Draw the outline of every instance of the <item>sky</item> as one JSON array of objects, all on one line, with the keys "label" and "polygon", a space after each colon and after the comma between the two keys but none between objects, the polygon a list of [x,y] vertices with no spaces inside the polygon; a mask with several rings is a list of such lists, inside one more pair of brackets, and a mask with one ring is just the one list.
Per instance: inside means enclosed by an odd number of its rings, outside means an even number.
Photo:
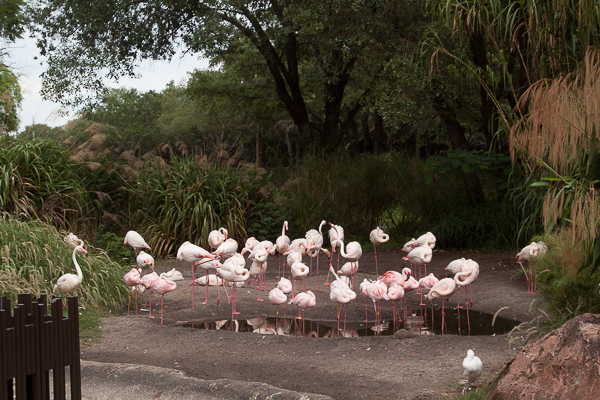
[{"label": "sky", "polygon": [[[9,51],[9,64],[20,77],[19,81],[21,86],[23,98],[22,107],[20,113],[20,124],[19,131],[23,130],[25,126],[35,124],[44,124],[54,127],[63,125],[73,118],[76,110],[65,110],[68,114],[64,116],[56,116],[60,108],[59,104],[43,100],[39,92],[41,85],[40,75],[45,71],[45,67],[40,65],[40,61],[33,58],[40,55],[33,39],[29,38],[26,32],[24,38],[11,45]],[[208,69],[208,60],[188,55],[182,57],[176,54],[171,62],[143,62],[136,72],[142,76],[138,80],[128,77],[120,79],[119,83],[110,87],[117,87],[134,88],[141,92],[152,90],[157,91],[162,91],[170,81],[180,82],[187,79],[187,73],[197,69]]]}]

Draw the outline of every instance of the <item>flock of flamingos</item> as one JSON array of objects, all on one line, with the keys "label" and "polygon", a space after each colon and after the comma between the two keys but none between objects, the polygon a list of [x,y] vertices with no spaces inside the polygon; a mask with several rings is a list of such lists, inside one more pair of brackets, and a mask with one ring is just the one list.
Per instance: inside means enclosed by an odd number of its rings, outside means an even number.
[{"label": "flock of flamingos", "polygon": [[[260,242],[253,237],[247,239],[241,252],[237,252],[239,243],[228,236],[225,227],[210,232],[208,239],[210,251],[189,242],[183,243],[178,250],[177,259],[190,263],[192,271],[192,308],[194,304],[194,286],[203,284],[206,288],[204,305],[208,303],[208,285],[217,286],[218,292],[217,305],[220,300],[220,285],[225,291],[228,302],[232,307],[232,320],[236,313],[236,289],[253,280],[260,296],[260,291],[266,291],[265,276],[268,256],[277,254],[285,256],[282,270],[280,263],[278,283],[269,292],[268,297],[271,303],[278,306],[288,303],[298,307],[299,313],[316,306],[316,296],[306,285],[305,277],[312,274],[313,258],[317,257],[317,276],[319,280],[318,257],[321,252],[329,257],[329,270],[325,284],[330,286],[330,300],[337,304],[338,328],[339,329],[341,307],[356,299],[357,294],[354,290],[354,276],[358,269],[363,247],[357,241],[344,244],[344,230],[341,226],[321,221],[318,230],[310,229],[303,238],[292,240],[285,234],[289,223],[285,221],[282,228],[282,233],[274,243],[267,240]],[[390,237],[379,226],[370,233],[370,241],[374,245],[377,280],[363,279],[358,288],[365,298],[372,299],[376,317],[380,317],[381,303],[384,299],[394,301],[394,322],[401,319],[395,302],[404,299],[404,319],[406,320],[406,293],[420,288],[421,302],[423,306],[423,290],[428,290],[425,299],[433,303],[434,299],[442,299],[442,334],[444,327],[444,303],[458,290],[459,303],[456,308],[463,308],[460,304],[460,287],[470,286],[479,276],[479,264],[473,260],[463,258],[452,261],[446,268],[454,277],[436,278],[433,273],[427,274],[427,263],[431,262],[436,237],[430,232],[406,243],[402,250],[408,254],[402,259],[410,263],[411,268],[403,268],[401,272],[392,270],[378,275],[376,247],[388,241]],[[137,314],[137,292],[147,290],[161,294],[161,325],[163,322],[163,309],[164,295],[177,289],[176,280],[183,279],[182,274],[174,269],[159,276],[154,271],[154,258],[141,249],[151,249],[141,235],[134,231],[128,231],[123,244],[133,247],[138,268],[132,268],[124,277],[124,281],[136,296],[135,302]],[[81,251],[85,256],[84,242],[71,233],[64,240],[74,248],[72,257],[77,273],[62,275],[54,287],[54,291],[73,294],[82,281],[83,276],[75,255]],[[543,242],[533,242],[518,253],[516,257],[527,277],[529,294],[536,292],[535,281],[531,268],[528,273],[520,262],[531,261],[544,255],[548,249]],[[481,361],[470,349],[463,363],[466,379],[476,383],[481,373]],[[323,247],[324,239],[322,228],[326,224],[330,224],[329,237],[331,251]],[[338,248],[338,272],[333,267],[331,261]],[[197,268],[205,271],[205,276],[196,280],[194,275]],[[303,293],[295,289],[300,279],[304,288]],[[339,268],[339,254],[348,261]],[[310,265],[303,264],[303,255],[310,256]],[[246,268],[245,252],[249,254],[250,268]],[[226,288],[229,284],[233,286],[231,300]],[[466,307],[473,304],[472,297],[465,299]],[[418,266],[420,280],[414,278]],[[335,279],[329,283],[330,272]],[[286,265],[289,269],[286,278]],[[214,270],[217,274],[208,274]]]}]

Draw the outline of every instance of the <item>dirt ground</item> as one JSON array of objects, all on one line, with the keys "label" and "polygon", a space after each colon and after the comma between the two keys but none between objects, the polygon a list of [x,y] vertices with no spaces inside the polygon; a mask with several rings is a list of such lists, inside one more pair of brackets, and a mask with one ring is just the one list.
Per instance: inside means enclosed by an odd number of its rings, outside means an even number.
[{"label": "dirt ground", "polygon": [[[336,305],[329,300],[329,287],[324,285],[329,260],[321,254],[318,279],[315,267],[310,285],[317,298],[317,308],[306,310],[305,325],[314,329],[327,338],[316,338],[312,335],[284,335],[266,334],[267,326],[257,327],[261,333],[252,332],[246,322],[261,316],[275,317],[277,308],[269,303],[266,291],[260,296],[266,300],[259,303],[257,290],[247,287],[237,289],[237,307],[240,332],[234,332],[235,325],[228,323],[218,330],[199,329],[204,323],[231,319],[231,309],[221,287],[221,303],[217,306],[217,289],[210,286],[208,304],[204,305],[205,287],[195,286],[195,307],[192,306],[191,268],[188,264],[174,260],[157,261],[156,269],[158,273],[167,271],[174,267],[183,273],[185,280],[177,282],[177,290],[164,296],[164,326],[160,324],[160,295],[152,295],[152,313],[155,319],[148,319],[148,312],[125,314],[118,317],[102,319],[101,324],[103,338],[100,343],[82,344],[82,360],[140,364],[181,370],[187,376],[205,379],[230,379],[249,382],[262,382],[289,390],[326,395],[338,399],[386,398],[409,399],[434,399],[459,393],[462,388],[462,361],[470,347],[483,360],[484,370],[480,384],[489,383],[505,363],[514,357],[520,349],[515,344],[509,348],[507,335],[425,334],[406,339],[398,339],[391,335],[344,337],[337,332]],[[459,257],[472,258],[480,264],[480,276],[472,285],[473,310],[493,314],[505,307],[498,315],[518,321],[529,321],[536,316],[535,311],[530,312],[530,305],[539,295],[528,294],[525,278],[511,279],[519,267],[510,253],[459,252],[435,250],[432,261],[426,268],[439,278],[446,277],[444,266]],[[365,330],[365,298],[360,293],[347,309],[347,332]],[[380,273],[405,267],[402,250],[378,249],[377,265]],[[365,248],[354,284],[356,291],[363,278],[375,279],[376,266],[373,248]],[[273,288],[278,276],[278,255],[268,259],[266,282],[269,288]],[[412,291],[406,295],[409,315],[415,310],[421,310],[419,295]],[[388,301],[383,304],[382,321],[392,321],[392,304]],[[446,303],[446,313],[456,313],[457,294]],[[285,317],[298,316],[298,308],[288,304]],[[373,302],[368,299],[368,320],[371,325],[374,318]],[[289,321],[292,333],[298,321]],[[280,330],[287,328],[279,318]],[[440,308],[442,302],[436,301],[433,306]],[[434,324],[441,324],[436,313]]]}]

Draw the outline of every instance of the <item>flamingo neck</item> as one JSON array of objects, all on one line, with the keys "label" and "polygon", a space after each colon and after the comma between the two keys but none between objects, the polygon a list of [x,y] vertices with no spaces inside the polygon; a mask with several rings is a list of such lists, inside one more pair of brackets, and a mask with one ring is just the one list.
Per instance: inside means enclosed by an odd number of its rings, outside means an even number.
[{"label": "flamingo neck", "polygon": [[78,246],[73,250],[72,257],[73,261],[76,269],[79,282],[82,282],[83,276],[82,271],[77,261],[76,254],[76,252],[83,246]]}]

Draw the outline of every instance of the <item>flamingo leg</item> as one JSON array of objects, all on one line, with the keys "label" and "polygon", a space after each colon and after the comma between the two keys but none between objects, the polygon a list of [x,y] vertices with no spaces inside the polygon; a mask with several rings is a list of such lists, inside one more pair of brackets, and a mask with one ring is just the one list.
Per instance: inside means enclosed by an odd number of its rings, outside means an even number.
[{"label": "flamingo leg", "polygon": [[336,303],[336,309],[338,322],[337,327],[338,331],[340,330],[339,325],[340,315],[341,307],[338,306],[340,305]]},{"label": "flamingo leg", "polygon": [[136,315],[138,315],[138,304],[137,297],[138,289],[136,285],[135,292],[135,299],[136,311]]},{"label": "flamingo leg", "polygon": [[469,284],[470,296],[470,301],[471,305],[470,303],[471,307],[473,305],[472,294],[472,289],[471,284]]},{"label": "flamingo leg", "polygon": [[[192,273],[192,306],[194,309],[194,290],[195,284],[194,286],[195,280],[194,272],[195,272],[194,264],[192,261],[191,265]],[[208,282],[207,283],[208,285]]]},{"label": "flamingo leg", "polygon": [[[260,298],[260,293],[261,291],[260,286],[259,284],[258,297],[257,301],[264,301],[264,300]],[[259,274],[259,281],[261,281],[261,277]]]},{"label": "flamingo leg", "polygon": [[456,307],[458,309],[462,308],[464,307],[460,306],[460,290],[461,286],[460,285],[456,285],[458,286],[458,303]]},{"label": "flamingo leg", "polygon": [[129,297],[128,304],[128,311],[127,315],[129,316],[130,312],[130,308],[131,294],[131,290],[129,290],[129,294],[128,299]]},{"label": "flamingo leg", "polygon": [[318,286],[320,286],[320,282],[319,267],[319,254],[317,251],[317,262],[316,266],[317,270]]},{"label": "flamingo leg", "polygon": [[[310,257],[310,267],[309,274],[310,272],[309,281],[309,290],[311,290],[312,274],[312,257]],[[305,289],[306,291],[306,286]]]},{"label": "flamingo leg", "polygon": [[520,261],[518,262],[521,267],[522,268],[526,278],[528,282],[528,289],[527,293],[531,293],[530,288],[530,282],[529,275],[524,268],[521,262]]},{"label": "flamingo leg", "polygon": [[279,259],[278,266],[279,264],[278,275],[278,280],[280,279],[281,275],[281,254],[279,254]]},{"label": "flamingo leg", "polygon": [[[206,271],[206,281],[205,300],[206,301],[201,304],[207,304],[208,302],[208,294],[209,278],[209,274],[207,269]],[[193,286],[195,283],[195,281],[193,281],[192,284]],[[217,282],[218,284],[218,281]]]},{"label": "flamingo leg", "polygon": [[[470,336],[470,325],[469,308],[469,304],[467,300],[466,304],[467,310],[468,329],[469,334]],[[466,289],[465,290],[466,292]]]},{"label": "flamingo leg", "polygon": [[445,301],[446,300],[442,299],[442,336],[444,333],[445,315],[444,306]]},{"label": "flamingo leg", "polygon": [[377,260],[376,245],[374,245],[375,260],[376,264],[376,275],[379,276],[378,273],[378,265]]},{"label": "flamingo leg", "polygon": [[346,331],[346,326],[347,310],[348,304],[346,304],[345,311],[344,327],[344,331]]},{"label": "flamingo leg", "polygon": [[151,311],[152,307],[151,300],[152,291],[150,291],[149,300],[149,318],[153,319],[155,318],[151,316]]},{"label": "flamingo leg", "polygon": [[[330,269],[328,269],[327,279],[324,285],[330,285],[329,280],[330,273]],[[331,256],[329,256],[329,266],[331,267],[332,265]],[[335,252],[335,248],[336,247],[332,246],[332,252]]]},{"label": "flamingo leg", "polygon": [[420,306],[421,306],[425,305],[422,300],[423,300],[422,291],[423,291],[421,288],[420,296],[421,300],[420,302]]},{"label": "flamingo leg", "polygon": [[233,320],[233,315],[237,315],[240,314],[239,312],[235,311],[236,305],[236,289],[237,285],[235,282],[232,291],[232,306],[233,304],[232,318]]},{"label": "flamingo leg", "polygon": [[161,325],[163,325],[163,308],[164,298],[164,294],[162,295],[161,306]]}]

